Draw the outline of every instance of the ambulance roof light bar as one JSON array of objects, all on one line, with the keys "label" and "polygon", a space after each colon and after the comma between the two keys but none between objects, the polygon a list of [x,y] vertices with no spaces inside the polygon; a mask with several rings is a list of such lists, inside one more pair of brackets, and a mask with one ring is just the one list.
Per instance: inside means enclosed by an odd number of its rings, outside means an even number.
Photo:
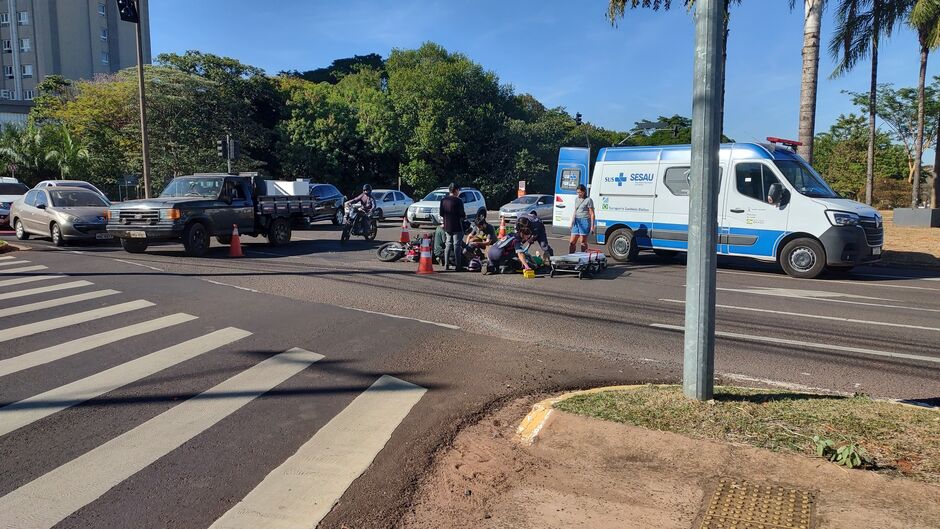
[{"label": "ambulance roof light bar", "polygon": [[773,145],[780,144],[790,148],[790,150],[795,151],[796,147],[803,146],[802,142],[774,137],[767,137],[767,141]]}]

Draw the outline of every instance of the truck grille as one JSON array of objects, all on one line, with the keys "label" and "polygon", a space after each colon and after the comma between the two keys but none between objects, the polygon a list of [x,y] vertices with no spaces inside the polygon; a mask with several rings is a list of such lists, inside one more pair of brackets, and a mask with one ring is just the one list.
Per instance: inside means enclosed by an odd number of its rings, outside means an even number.
[{"label": "truck grille", "polygon": [[867,242],[869,246],[882,246],[884,237],[882,224],[873,218],[862,218],[859,223],[864,230]]},{"label": "truck grille", "polygon": [[159,210],[152,209],[154,210],[121,210],[119,214],[119,219],[122,224],[149,224],[159,220]]}]

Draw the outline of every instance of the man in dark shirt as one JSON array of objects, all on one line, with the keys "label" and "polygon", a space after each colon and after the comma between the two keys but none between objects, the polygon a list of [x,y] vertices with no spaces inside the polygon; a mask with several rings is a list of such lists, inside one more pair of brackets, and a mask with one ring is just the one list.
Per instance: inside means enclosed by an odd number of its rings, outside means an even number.
[{"label": "man in dark shirt", "polygon": [[525,217],[529,220],[528,225],[532,233],[533,242],[537,243],[541,248],[543,253],[549,257],[553,255],[553,250],[549,244],[546,229],[543,222],[541,220],[535,212],[531,212]]},{"label": "man in dark shirt", "polygon": [[444,254],[445,270],[451,266],[450,260],[453,256],[456,271],[462,271],[462,244],[464,232],[463,222],[466,217],[463,203],[458,196],[460,191],[460,186],[453,182],[449,187],[450,194],[442,199],[440,206],[440,213],[445,234],[445,250]]}]

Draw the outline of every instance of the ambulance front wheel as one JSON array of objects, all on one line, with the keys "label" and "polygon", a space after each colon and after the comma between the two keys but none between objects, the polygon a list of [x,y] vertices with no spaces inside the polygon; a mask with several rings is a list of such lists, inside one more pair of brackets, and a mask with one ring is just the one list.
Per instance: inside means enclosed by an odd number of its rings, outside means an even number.
[{"label": "ambulance front wheel", "polygon": [[823,246],[816,240],[809,238],[799,238],[791,241],[785,245],[781,252],[779,260],[782,268],[789,275],[796,278],[811,279],[818,277],[824,270],[826,266],[826,255]]},{"label": "ambulance front wheel", "polygon": [[627,228],[620,228],[611,233],[606,242],[607,252],[609,256],[619,262],[626,262],[634,260],[638,254],[639,249],[636,244],[636,239],[633,231]]}]

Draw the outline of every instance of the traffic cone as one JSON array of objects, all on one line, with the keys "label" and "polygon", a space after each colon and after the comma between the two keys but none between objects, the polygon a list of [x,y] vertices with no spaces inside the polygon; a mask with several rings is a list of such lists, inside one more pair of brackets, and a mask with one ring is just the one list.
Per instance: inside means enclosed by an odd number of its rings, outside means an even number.
[{"label": "traffic cone", "polygon": [[422,239],[420,250],[421,250],[418,271],[417,269],[417,274],[432,274],[435,272],[433,268],[433,259],[431,254],[430,239],[425,235]]},{"label": "traffic cone", "polygon": [[498,234],[498,238],[501,239],[505,237],[506,235],[506,231],[505,218],[501,216],[500,221],[500,225]]},{"label": "traffic cone", "polygon": [[244,257],[241,246],[239,233],[236,225],[233,224],[233,230],[231,238],[229,257]]},{"label": "traffic cone", "polygon": [[400,243],[409,243],[411,239],[410,238],[410,234],[408,230],[408,225],[407,218],[403,218],[402,228],[400,238]]}]

